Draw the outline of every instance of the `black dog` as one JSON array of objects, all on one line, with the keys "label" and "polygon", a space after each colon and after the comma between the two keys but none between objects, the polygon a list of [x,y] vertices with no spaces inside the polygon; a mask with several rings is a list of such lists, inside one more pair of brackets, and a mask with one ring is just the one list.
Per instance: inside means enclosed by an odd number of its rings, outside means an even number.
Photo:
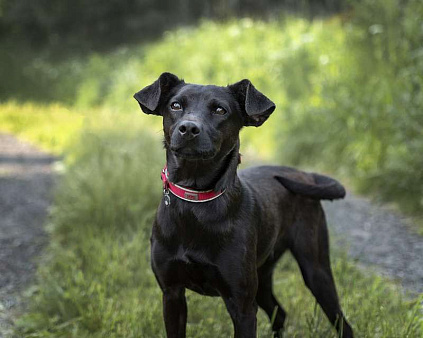
[{"label": "black dog", "polygon": [[272,272],[277,261],[286,250],[290,250],[299,264],[305,282],[332,323],[343,337],[353,337],[352,330],[341,311],[329,261],[328,233],[324,213],[319,200],[343,198],[346,190],[336,181],[323,175],[305,173],[291,168],[276,166],[253,167],[236,173],[239,162],[239,131],[244,126],[261,126],[275,109],[275,105],[247,80],[224,87],[188,84],[169,73],[164,73],[152,84],[134,95],[145,113],[162,116],[167,165],[162,174],[164,185],[164,197],[158,209],[151,237],[151,265],[163,293],[163,310],[167,337],[185,337],[187,313],[185,289],[188,288],[204,295],[222,297],[233,321],[236,337],[256,337],[256,319],[257,305],[261,307],[271,319],[274,314],[273,329],[278,337],[284,325],[285,312],[272,293]]}]

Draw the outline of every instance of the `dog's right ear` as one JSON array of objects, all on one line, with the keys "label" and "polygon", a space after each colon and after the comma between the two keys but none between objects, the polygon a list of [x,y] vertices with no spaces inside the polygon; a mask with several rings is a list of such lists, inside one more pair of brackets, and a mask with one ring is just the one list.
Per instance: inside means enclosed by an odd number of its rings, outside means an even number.
[{"label": "dog's right ear", "polygon": [[134,93],[134,97],[138,102],[143,112],[147,114],[162,115],[162,113],[158,111],[160,104],[166,97],[169,92],[176,86],[185,82],[173,74],[165,72],[161,74],[159,78],[152,84],[144,88],[135,94]]}]

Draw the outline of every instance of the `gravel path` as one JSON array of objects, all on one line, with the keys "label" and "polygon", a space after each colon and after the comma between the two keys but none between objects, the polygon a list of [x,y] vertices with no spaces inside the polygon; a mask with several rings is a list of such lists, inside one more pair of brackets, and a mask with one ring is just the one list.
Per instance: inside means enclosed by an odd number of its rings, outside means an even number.
[{"label": "gravel path", "polygon": [[359,264],[375,268],[379,273],[397,280],[405,289],[415,293],[423,293],[423,237],[412,232],[405,217],[383,206],[372,203],[367,199],[348,195],[345,200],[330,202],[324,202],[324,206],[331,231],[338,245],[346,247],[350,256],[357,260]]},{"label": "gravel path", "polygon": [[0,133],[0,337],[5,336],[12,326],[13,315],[23,304],[19,300],[19,295],[29,284],[35,272],[36,259],[40,256],[40,252],[46,243],[47,237],[43,229],[47,214],[47,209],[51,202],[51,194],[55,179],[52,170],[52,163],[57,159],[43,152],[26,143],[19,141],[11,135]]}]

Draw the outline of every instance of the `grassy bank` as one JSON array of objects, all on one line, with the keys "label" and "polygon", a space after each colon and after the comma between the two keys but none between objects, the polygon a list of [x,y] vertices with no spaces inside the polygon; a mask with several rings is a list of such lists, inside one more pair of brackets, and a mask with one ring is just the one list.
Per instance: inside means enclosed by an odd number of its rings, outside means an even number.
[{"label": "grassy bank", "polygon": [[[81,139],[68,150],[68,164],[56,197],[48,227],[51,237],[51,243],[47,251],[47,258],[38,271],[38,279],[30,297],[30,312],[18,320],[17,336],[34,337],[164,337],[161,309],[161,295],[149,265],[149,235],[155,208],[161,196],[161,184],[158,174],[165,158],[158,135],[148,133],[141,118],[128,116],[119,120],[103,118],[83,131]],[[419,337],[423,332],[419,301],[404,300],[394,285],[370,273],[358,271],[340,251],[332,254],[335,277],[344,309],[359,337]],[[275,291],[288,313],[287,337],[335,337],[324,315],[316,305],[312,296],[303,284],[299,270],[292,258],[287,255],[278,266],[275,278]],[[188,337],[229,337],[232,333],[232,324],[221,300],[188,293],[189,312]],[[269,325],[264,313],[260,310],[258,326],[260,337],[270,337]]]}]

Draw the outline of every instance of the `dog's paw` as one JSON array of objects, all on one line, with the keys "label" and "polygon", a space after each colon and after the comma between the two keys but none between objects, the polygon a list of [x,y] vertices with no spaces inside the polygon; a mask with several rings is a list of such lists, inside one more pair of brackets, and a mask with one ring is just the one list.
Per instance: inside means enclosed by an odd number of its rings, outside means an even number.
[{"label": "dog's paw", "polygon": [[283,329],[279,329],[281,330],[275,331],[273,333],[273,338],[283,338],[284,334],[284,330]]}]

